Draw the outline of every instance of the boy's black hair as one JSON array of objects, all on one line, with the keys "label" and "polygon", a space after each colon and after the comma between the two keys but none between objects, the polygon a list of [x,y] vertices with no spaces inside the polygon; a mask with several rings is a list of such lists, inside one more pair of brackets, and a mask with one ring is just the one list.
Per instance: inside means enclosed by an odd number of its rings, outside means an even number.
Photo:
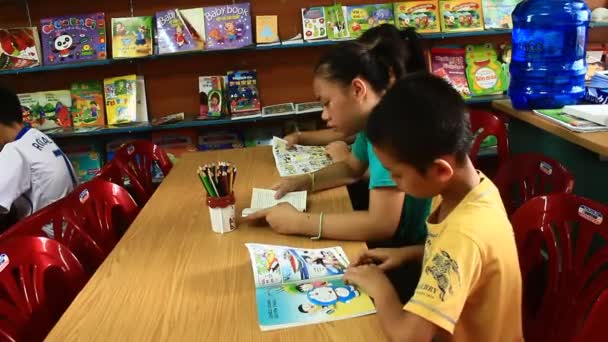
[{"label": "boy's black hair", "polygon": [[0,87],[0,124],[7,126],[10,126],[16,123],[21,124],[23,121],[22,110],[21,105],[19,99],[16,94],[12,91],[4,87]]},{"label": "boy's black hair", "polygon": [[319,74],[328,79],[348,85],[357,75],[368,81],[376,92],[384,91],[390,86],[392,76],[396,80],[400,79],[408,73],[427,69],[418,36],[413,29],[400,31],[392,25],[384,24],[366,31],[358,40],[342,43],[327,52],[321,59],[315,68],[315,73]]},{"label": "boy's black hair", "polygon": [[409,164],[423,174],[434,160],[444,155],[454,155],[459,163],[464,161],[470,149],[472,140],[469,118],[464,101],[459,93],[448,83],[444,80],[425,72],[411,74],[398,81],[384,96],[372,112],[368,121],[366,133],[373,145],[386,150],[399,161]]}]

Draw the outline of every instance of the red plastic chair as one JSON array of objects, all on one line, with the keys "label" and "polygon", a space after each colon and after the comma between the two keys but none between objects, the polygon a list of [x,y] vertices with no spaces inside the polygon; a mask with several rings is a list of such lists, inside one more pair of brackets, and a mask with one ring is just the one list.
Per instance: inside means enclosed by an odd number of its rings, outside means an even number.
[{"label": "red plastic chair", "polygon": [[68,248],[55,241],[38,237],[18,237],[0,241],[0,299],[0,341],[42,341],[86,282],[86,276],[80,263]]},{"label": "red plastic chair", "polygon": [[570,194],[561,194],[536,197],[527,202],[513,214],[512,219],[517,245],[524,287],[523,311],[524,317],[524,334],[527,341],[572,341],[583,332],[589,336],[597,334],[598,319],[604,321],[600,337],[605,338],[605,316],[599,318],[595,315],[607,312],[608,267],[608,207],[590,200]]},{"label": "red plastic chair", "polygon": [[167,155],[160,147],[146,140],[137,140],[125,144],[120,149],[116,151],[114,159],[103,168],[100,172],[99,177],[125,187],[125,177],[129,179],[129,186],[138,204],[143,207],[153,193],[155,189],[153,182],[152,168],[154,164],[158,166],[165,176],[171,171],[172,164]]},{"label": "red plastic chair", "polygon": [[477,165],[478,156],[482,142],[489,136],[495,136],[497,139],[497,147],[499,167],[505,162],[506,162],[509,156],[509,149],[507,133],[505,124],[497,116],[490,112],[481,110],[470,110],[470,116],[471,130],[475,136],[469,155],[474,165]]},{"label": "red plastic chair", "polygon": [[64,199],[63,206],[63,210],[73,217],[75,222],[90,234],[98,244],[106,257],[111,251],[138,214],[140,210],[136,203],[126,190],[120,186],[116,184],[108,182],[102,179],[95,179],[77,187],[73,192]]},{"label": "red plastic chair", "polygon": [[508,214],[510,215],[522,204],[534,197],[554,193],[571,193],[574,186],[574,178],[568,170],[557,161],[541,154],[535,153],[528,153],[524,154],[514,155],[500,167],[494,179],[494,181],[500,192],[504,204]]},{"label": "red plastic chair", "polygon": [[65,203],[65,198],[40,210],[34,214],[20,221],[11,227],[0,236],[0,242],[10,238],[25,236],[44,237],[57,241],[71,250],[86,269],[88,275],[92,275],[97,268],[103,261],[107,254],[94,238],[88,232],[82,225],[78,224],[76,218],[64,209]]}]

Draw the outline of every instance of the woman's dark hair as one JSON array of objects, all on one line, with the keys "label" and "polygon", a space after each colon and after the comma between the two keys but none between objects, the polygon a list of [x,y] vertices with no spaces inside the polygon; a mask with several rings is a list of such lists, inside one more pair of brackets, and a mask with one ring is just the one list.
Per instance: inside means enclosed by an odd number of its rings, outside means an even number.
[{"label": "woman's dark hair", "polygon": [[355,77],[360,76],[369,82],[376,93],[388,89],[392,81],[401,79],[408,73],[426,70],[425,60],[419,37],[415,31],[411,28],[401,31],[389,24],[383,24],[367,31],[357,40],[342,43],[329,51],[322,57],[315,69],[315,73],[322,75],[328,79],[338,81],[344,84],[349,84]]}]

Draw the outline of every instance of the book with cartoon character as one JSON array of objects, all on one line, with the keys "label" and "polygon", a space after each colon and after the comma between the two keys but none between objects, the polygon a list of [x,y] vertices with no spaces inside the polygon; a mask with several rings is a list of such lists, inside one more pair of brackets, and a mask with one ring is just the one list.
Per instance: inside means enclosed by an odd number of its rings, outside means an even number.
[{"label": "book with cartoon character", "polygon": [[153,54],[153,18],[149,16],[137,17],[112,18],[111,22],[112,42],[112,58],[129,58],[144,57]]},{"label": "book with cartoon character", "polygon": [[207,34],[207,49],[210,50],[236,49],[248,46],[253,43],[252,36],[252,27],[249,3],[242,3],[208,7],[204,7],[205,21],[205,27]]},{"label": "book with cartoon character", "polygon": [[195,8],[191,9],[173,9],[156,13],[156,27],[158,39],[157,41],[159,54],[166,54],[183,52],[197,50],[203,50],[205,46],[205,33],[203,8]]},{"label": "book with cartoon character", "polygon": [[40,51],[40,43],[38,33],[36,27],[25,27],[21,28],[0,29],[0,70],[5,69],[16,69],[34,67],[40,65],[42,59]]},{"label": "book with cartoon character", "polygon": [[360,37],[364,32],[371,28],[384,24],[389,24],[394,25],[394,8],[392,3],[386,4],[378,4],[362,5],[346,6],[346,16],[347,26],[351,37],[356,38]]},{"label": "book with cartoon character", "polygon": [[44,65],[53,65],[92,60],[107,59],[107,53],[105,15],[101,12],[89,14],[65,16],[41,19],[40,24],[40,29],[41,45],[43,53],[43,61]]},{"label": "book with cartoon character", "polygon": [[294,145],[291,149],[287,149],[287,141],[277,137],[273,137],[272,144],[272,149],[277,169],[281,177],[293,176],[317,171],[331,164],[332,160],[327,154],[324,146],[310,146]]},{"label": "book with cartoon character", "polygon": [[303,325],[315,324],[332,321],[357,317],[375,313],[375,308],[369,296],[353,286],[345,284],[342,277],[349,262],[342,248],[338,247],[319,249],[303,249],[284,246],[253,244],[246,244],[251,257],[256,289],[256,297],[260,327],[262,331],[279,329]]},{"label": "book with cartoon character", "polygon": [[137,75],[128,75],[126,76],[104,79],[104,88],[107,119],[107,124],[112,125],[136,122],[137,120]]},{"label": "book with cartoon character", "polygon": [[103,94],[103,85],[101,81],[89,81],[87,82],[76,82],[71,85],[72,107],[72,116],[74,127],[91,126],[103,126],[105,123],[105,110]]}]

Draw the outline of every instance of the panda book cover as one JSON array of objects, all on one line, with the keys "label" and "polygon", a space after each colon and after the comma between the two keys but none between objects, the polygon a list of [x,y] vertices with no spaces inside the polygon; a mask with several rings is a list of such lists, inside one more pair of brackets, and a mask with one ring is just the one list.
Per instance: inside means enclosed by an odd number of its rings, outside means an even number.
[{"label": "panda book cover", "polygon": [[360,289],[343,281],[344,270],[348,267],[349,261],[341,247],[333,247],[318,249],[307,249],[283,246],[248,243],[247,247],[250,255],[254,278],[259,326],[262,331],[273,330],[353,318],[376,313],[375,307],[370,297]]},{"label": "panda book cover", "polygon": [[65,16],[41,19],[40,24],[41,43],[43,54],[43,65],[54,65],[95,60],[102,60],[107,58],[107,47],[105,14],[101,12],[97,13]]}]

